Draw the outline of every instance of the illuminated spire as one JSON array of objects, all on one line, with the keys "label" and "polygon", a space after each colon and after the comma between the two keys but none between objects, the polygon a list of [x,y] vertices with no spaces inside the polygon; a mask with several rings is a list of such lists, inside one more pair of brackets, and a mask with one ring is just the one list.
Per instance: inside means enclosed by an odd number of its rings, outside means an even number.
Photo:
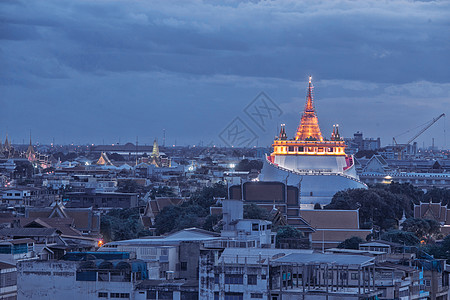
[{"label": "illuminated spire", "polygon": [[341,140],[341,138],[339,132],[339,124],[336,124],[336,128],[335,139],[337,141]]},{"label": "illuminated spire", "polygon": [[153,144],[153,148],[151,156],[152,160],[151,164],[155,165],[156,167],[160,167],[161,165],[161,159],[159,149],[159,147],[156,139],[155,139]]},{"label": "illuminated spire", "polygon": [[304,111],[302,116],[301,121],[296,133],[295,140],[312,140],[323,141],[323,139],[318,122],[318,119],[315,110],[313,102],[313,91],[312,78],[310,75],[309,79],[309,83],[306,102]]},{"label": "illuminated spire", "polygon": [[154,157],[158,157],[158,159],[160,155],[159,151],[159,147],[156,139],[155,139],[153,144],[153,148],[151,156]]},{"label": "illuminated spire", "polygon": [[26,156],[29,161],[34,161],[36,159],[36,155],[33,145],[32,147],[31,132],[30,130],[30,140],[28,148],[26,152]]},{"label": "illuminated spire", "polygon": [[281,124],[281,128],[279,136],[280,141],[281,140],[286,140],[287,138],[286,132],[285,129],[285,124]]}]

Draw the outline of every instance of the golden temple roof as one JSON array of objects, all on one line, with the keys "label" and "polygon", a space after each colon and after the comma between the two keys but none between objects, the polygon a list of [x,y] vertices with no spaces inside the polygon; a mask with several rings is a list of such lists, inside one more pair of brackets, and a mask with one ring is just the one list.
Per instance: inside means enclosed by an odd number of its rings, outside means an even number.
[{"label": "golden temple roof", "polygon": [[315,110],[313,100],[313,86],[311,80],[311,75],[309,78],[309,83],[306,102],[304,111],[302,116],[301,121],[296,133],[295,140],[305,141],[306,140],[310,140],[323,141],[323,138],[320,129],[317,116]]}]

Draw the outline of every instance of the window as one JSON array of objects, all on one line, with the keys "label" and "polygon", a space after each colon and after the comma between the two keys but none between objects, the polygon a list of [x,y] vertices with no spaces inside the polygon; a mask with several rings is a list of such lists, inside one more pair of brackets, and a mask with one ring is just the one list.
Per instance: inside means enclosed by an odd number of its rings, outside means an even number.
[{"label": "window", "polygon": [[256,223],[252,223],[252,231],[258,231],[259,229],[259,225]]},{"label": "window", "polygon": [[257,285],[257,275],[248,275],[247,278],[247,284],[250,285]]},{"label": "window", "polygon": [[351,280],[357,280],[358,278],[358,273],[351,273]]},{"label": "window", "polygon": [[219,274],[215,274],[214,278],[214,282],[215,284],[219,284],[220,279]]},{"label": "window", "polygon": [[171,291],[159,291],[158,294],[158,299],[173,299],[173,292]]},{"label": "window", "polygon": [[264,280],[266,280],[266,276],[264,273],[262,276],[261,274],[261,279]]},{"label": "window", "polygon": [[225,274],[225,284],[243,284],[243,275],[241,274]]},{"label": "window", "polygon": [[106,292],[99,292],[98,295],[99,298],[108,298],[108,293]]},{"label": "window", "polygon": [[298,150],[300,152],[304,152],[304,147],[299,147]]},{"label": "window", "polygon": [[225,300],[243,300],[243,293],[234,293],[228,292],[230,293],[225,293]]},{"label": "window", "polygon": [[294,146],[289,146],[288,149],[289,152],[294,152]]},{"label": "window", "polygon": [[157,298],[156,295],[156,291],[147,291],[147,295],[146,297],[147,299],[151,299],[152,300]]},{"label": "window", "polygon": [[129,299],[130,297],[129,293],[110,293],[110,297],[112,298],[116,298]]},{"label": "window", "polygon": [[251,297],[252,299],[256,298],[260,299],[258,298],[263,298],[263,294],[261,293],[251,293]]},{"label": "window", "polygon": [[187,271],[187,262],[181,262],[180,266],[180,270],[183,271]]}]

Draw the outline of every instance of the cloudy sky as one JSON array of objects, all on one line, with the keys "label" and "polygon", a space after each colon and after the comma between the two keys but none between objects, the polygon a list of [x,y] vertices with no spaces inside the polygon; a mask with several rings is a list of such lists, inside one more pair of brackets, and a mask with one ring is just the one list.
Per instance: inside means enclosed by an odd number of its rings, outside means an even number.
[{"label": "cloudy sky", "polygon": [[[442,113],[450,114],[450,1],[153,1],[137,0],[96,1],[80,0],[1,0],[0,6],[0,135],[4,141],[6,131],[16,144],[28,139],[30,128],[35,141],[50,143],[54,137],[56,143],[113,143],[139,140],[140,144],[151,143],[155,137],[161,141],[165,128],[167,144],[223,144],[230,141],[222,134],[237,122],[253,134],[252,144],[269,145],[280,123],[286,123],[288,134],[293,136],[304,105],[308,76],[313,75],[316,107],[324,136],[330,135],[332,124],[339,123],[343,136],[351,136],[358,130],[368,137],[381,137],[383,144],[391,143],[393,137],[410,130],[396,139],[405,143],[418,129],[413,129]],[[433,137],[438,146],[449,146],[448,120],[442,119],[417,141],[429,146]],[[253,100],[263,91],[273,109],[262,124],[245,112],[247,107],[259,104]]]}]

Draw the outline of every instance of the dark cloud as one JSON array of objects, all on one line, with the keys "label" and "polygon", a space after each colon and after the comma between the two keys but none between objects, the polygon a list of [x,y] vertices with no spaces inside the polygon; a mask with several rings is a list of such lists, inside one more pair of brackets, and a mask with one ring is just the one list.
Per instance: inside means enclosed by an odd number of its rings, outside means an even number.
[{"label": "dark cloud", "polygon": [[[401,1],[382,2],[376,1],[191,1],[84,1],[66,0],[24,1],[1,1],[0,8],[0,87],[3,96],[0,123],[0,136],[7,125],[12,135],[25,136],[30,127],[36,128],[36,136],[47,142],[54,136],[64,137],[72,136],[75,141],[88,142],[104,140],[131,139],[137,135],[151,139],[165,128],[180,143],[193,143],[199,140],[215,140],[219,132],[261,91],[266,91],[286,110],[284,122],[295,128],[303,105],[306,76],[313,73],[317,83],[318,110],[324,128],[340,121],[347,126],[349,132],[362,130],[386,140],[393,135],[389,126],[379,126],[385,119],[397,126],[412,127],[416,124],[415,117],[425,120],[444,111],[449,100],[450,64],[450,3],[446,1],[421,2]],[[261,143],[269,143],[274,132],[259,132]]]}]

